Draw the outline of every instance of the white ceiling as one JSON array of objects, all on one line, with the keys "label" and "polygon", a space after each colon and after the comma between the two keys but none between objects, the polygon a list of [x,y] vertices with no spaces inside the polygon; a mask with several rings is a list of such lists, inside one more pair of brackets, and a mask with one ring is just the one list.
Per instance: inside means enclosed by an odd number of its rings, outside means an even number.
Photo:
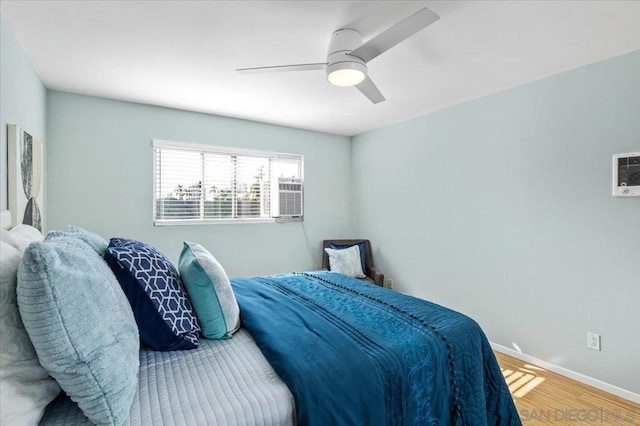
[{"label": "white ceiling", "polygon": [[[353,135],[594,62],[640,49],[640,1],[82,1],[2,1],[1,6],[46,86],[51,89],[236,117],[343,135]],[[355,89],[331,86],[322,71],[238,75],[235,68],[325,61],[330,35],[334,30],[347,27],[359,30],[365,41],[425,6],[440,15],[440,20],[369,63],[369,74],[388,100],[375,106]]]}]

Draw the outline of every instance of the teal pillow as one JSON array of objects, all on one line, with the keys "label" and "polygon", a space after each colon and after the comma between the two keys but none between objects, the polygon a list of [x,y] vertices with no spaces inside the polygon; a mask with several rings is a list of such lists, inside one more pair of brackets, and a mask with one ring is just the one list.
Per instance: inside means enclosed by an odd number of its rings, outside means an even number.
[{"label": "teal pillow", "polygon": [[139,366],[139,337],[137,327],[129,304],[110,268],[91,246],[71,233],[51,231],[43,242],[32,243],[25,252],[19,268],[17,293],[19,309],[24,325],[37,352],[40,363],[79,407],[90,421],[96,424],[123,424],[128,417],[138,382],[137,377]]},{"label": "teal pillow", "polygon": [[179,259],[179,271],[184,285],[192,303],[202,330],[202,336],[211,339],[223,339],[230,338],[235,331],[240,327],[240,311],[228,278],[223,268],[213,255],[198,243],[184,242],[184,246]]}]

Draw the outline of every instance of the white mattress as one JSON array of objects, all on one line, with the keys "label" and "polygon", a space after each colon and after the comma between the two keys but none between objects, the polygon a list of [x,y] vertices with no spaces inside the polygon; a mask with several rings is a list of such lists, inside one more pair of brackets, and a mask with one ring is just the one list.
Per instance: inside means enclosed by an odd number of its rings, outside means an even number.
[{"label": "white mattress", "polygon": [[[143,350],[140,354],[139,384],[127,424],[136,425],[292,425],[295,421],[293,396],[264,357],[247,331],[240,329],[232,339],[218,341],[200,339],[198,348],[194,350],[167,352]],[[49,406],[41,424],[52,425],[67,425],[90,424],[76,404],[67,398],[59,398]]]}]

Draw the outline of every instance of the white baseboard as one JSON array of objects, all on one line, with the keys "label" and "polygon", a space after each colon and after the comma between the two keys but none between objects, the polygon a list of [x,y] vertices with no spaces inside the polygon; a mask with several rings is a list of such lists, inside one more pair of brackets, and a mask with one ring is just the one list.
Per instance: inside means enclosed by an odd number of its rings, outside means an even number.
[{"label": "white baseboard", "polygon": [[491,345],[494,350],[505,354],[561,375],[590,386],[636,403],[640,403],[640,394],[636,393],[585,375],[534,357],[517,351],[507,347],[491,342]]}]

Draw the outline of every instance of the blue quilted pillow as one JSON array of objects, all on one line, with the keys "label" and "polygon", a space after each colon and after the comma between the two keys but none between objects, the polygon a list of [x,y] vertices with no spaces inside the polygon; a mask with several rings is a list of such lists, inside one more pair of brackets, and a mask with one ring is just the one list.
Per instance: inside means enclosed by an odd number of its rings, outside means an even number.
[{"label": "blue quilted pillow", "polygon": [[68,225],[63,231],[74,236],[80,239],[86,243],[90,246],[103,258],[104,254],[109,242],[99,235],[76,226]]},{"label": "blue quilted pillow", "polygon": [[186,296],[176,268],[172,264],[162,253],[147,244],[133,240],[117,238],[112,238],[105,252],[104,258],[116,276],[133,310],[142,342],[154,350],[167,351],[197,348],[200,328],[189,301]]},{"label": "blue quilted pillow", "polygon": [[22,320],[37,353],[40,363],[56,380],[92,423],[122,425],[128,417],[138,382],[139,356],[140,342],[134,316],[111,270],[93,248],[70,232],[51,231],[43,242],[32,243],[25,252],[18,273],[17,299]]}]

